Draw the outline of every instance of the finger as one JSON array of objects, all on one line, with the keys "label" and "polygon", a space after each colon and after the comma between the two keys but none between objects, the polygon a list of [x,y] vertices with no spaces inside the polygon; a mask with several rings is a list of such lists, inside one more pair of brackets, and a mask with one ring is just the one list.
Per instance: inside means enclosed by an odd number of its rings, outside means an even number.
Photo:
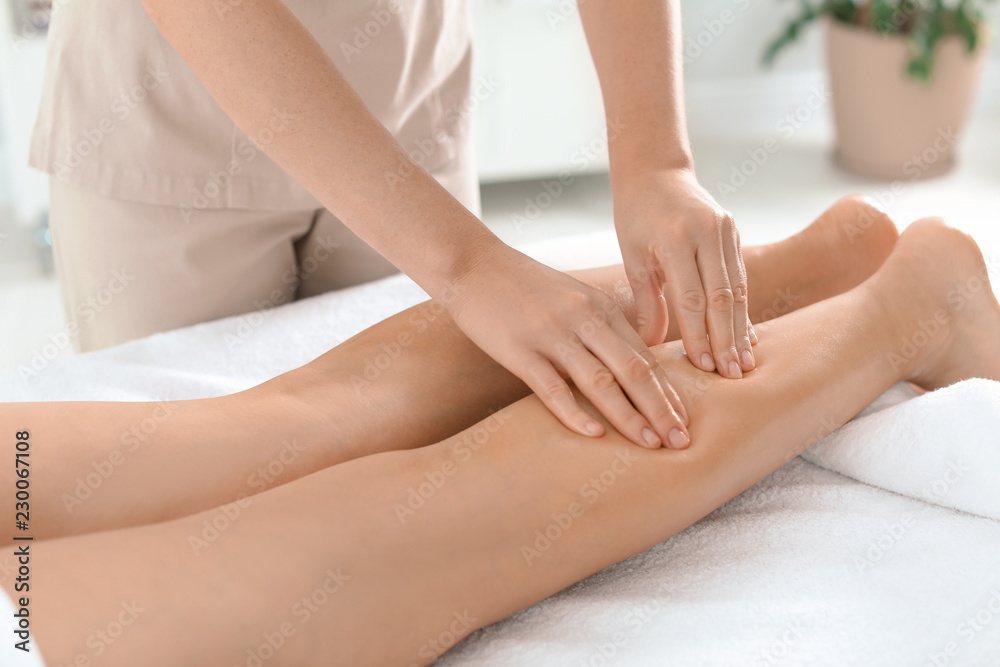
[{"label": "finger", "polygon": [[660,385],[675,411],[681,419],[686,428],[690,426],[690,419],[687,411],[677,392],[667,379],[664,368],[653,358],[653,371]]},{"label": "finger", "polygon": [[747,372],[755,368],[755,360],[753,355],[748,310],[748,289],[746,269],[743,263],[738,231],[730,216],[723,227],[724,256],[734,299],[733,308],[733,329],[738,361],[743,372]]},{"label": "finger", "polygon": [[706,325],[706,299],[694,257],[688,250],[673,251],[668,247],[660,252],[660,262],[666,277],[666,289],[669,305],[677,321],[685,351],[692,364],[703,371],[712,372],[716,368],[709,341]]},{"label": "finger", "polygon": [[629,329],[627,321],[624,321],[624,328],[614,323],[613,327],[631,348],[635,350],[651,367],[657,383],[674,410],[681,419],[685,426],[689,426],[689,419],[687,411],[677,393],[669,382],[663,368],[651,350],[643,344]]},{"label": "finger", "polygon": [[[602,327],[582,338],[584,343],[613,375],[618,385],[638,412],[662,441],[676,448],[687,446],[689,439],[685,423],[664,388],[670,386],[662,375],[662,382],[654,371],[660,365],[621,315],[611,318],[610,325]],[[677,393],[670,391],[674,398],[680,403]]]},{"label": "finger", "polygon": [[587,349],[582,349],[564,362],[574,383],[580,392],[587,397],[616,430],[633,442],[646,448],[657,448],[662,445],[662,441],[645,418],[636,409],[624,394],[614,373],[603,364]]},{"label": "finger", "polygon": [[604,427],[580,406],[567,383],[556,371],[551,362],[538,355],[528,366],[521,378],[560,422],[569,429],[587,437],[601,437],[604,433]]},{"label": "finger", "polygon": [[646,345],[662,343],[666,337],[669,322],[666,301],[663,295],[663,285],[660,273],[655,265],[656,258],[648,255],[643,263],[635,261],[626,264],[627,276],[635,299],[637,321],[636,330]]},{"label": "finger", "polygon": [[721,375],[733,379],[743,377],[735,345],[734,326],[734,294],[730,283],[723,246],[722,227],[714,234],[707,235],[698,251],[697,262],[707,298],[707,315],[706,320],[710,343],[717,367]]}]

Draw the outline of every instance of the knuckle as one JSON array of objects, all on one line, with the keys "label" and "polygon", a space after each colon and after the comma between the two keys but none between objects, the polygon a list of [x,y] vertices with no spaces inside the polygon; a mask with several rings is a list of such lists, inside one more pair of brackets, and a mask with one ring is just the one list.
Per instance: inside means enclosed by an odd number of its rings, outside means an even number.
[{"label": "knuckle", "polygon": [[627,378],[631,380],[640,380],[648,378],[651,374],[652,368],[651,364],[641,356],[635,354],[627,362],[624,368],[624,373]]},{"label": "knuckle", "polygon": [[543,387],[546,396],[551,399],[558,399],[570,393],[568,385],[560,379],[554,379],[545,383]]},{"label": "knuckle", "polygon": [[617,386],[617,382],[613,374],[606,368],[603,367],[594,371],[591,376],[590,381],[591,386],[596,389],[602,391],[611,389]]},{"label": "knuckle", "polygon": [[691,289],[682,293],[679,303],[679,307],[683,310],[700,313],[706,311],[706,298],[704,293],[700,290]]},{"label": "knuckle", "polygon": [[712,291],[709,301],[712,309],[716,311],[727,311],[732,309],[735,299],[733,290],[727,287],[722,287]]},{"label": "knuckle", "polygon": [[606,321],[608,315],[617,310],[617,304],[611,296],[602,291],[597,291],[592,297],[591,304],[598,312],[594,314],[598,320],[602,323]]},{"label": "knuckle", "polygon": [[552,312],[551,317],[561,319],[565,316],[575,314],[587,309],[591,306],[591,295],[581,291],[569,291],[562,294],[559,303],[558,313]]},{"label": "knuckle", "polygon": [[733,288],[733,296],[735,303],[743,304],[748,302],[747,286],[744,282],[740,282]]},{"label": "knuckle", "polygon": [[650,417],[651,422],[661,428],[667,429],[680,421],[678,417],[671,411],[664,408],[659,408]]}]

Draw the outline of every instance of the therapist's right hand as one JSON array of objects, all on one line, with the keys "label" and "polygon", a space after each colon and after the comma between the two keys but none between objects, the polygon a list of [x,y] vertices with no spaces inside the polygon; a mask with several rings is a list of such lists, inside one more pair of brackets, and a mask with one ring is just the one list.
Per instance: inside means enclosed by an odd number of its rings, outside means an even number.
[{"label": "therapist's right hand", "polygon": [[453,280],[453,297],[443,302],[462,331],[491,357],[522,380],[566,427],[584,436],[600,437],[605,428],[579,404],[565,378],[571,379],[578,389],[620,433],[635,443],[648,448],[666,447],[681,448],[688,446],[687,413],[656,359],[610,296],[567,275],[543,265],[504,245],[496,256],[484,258]]}]

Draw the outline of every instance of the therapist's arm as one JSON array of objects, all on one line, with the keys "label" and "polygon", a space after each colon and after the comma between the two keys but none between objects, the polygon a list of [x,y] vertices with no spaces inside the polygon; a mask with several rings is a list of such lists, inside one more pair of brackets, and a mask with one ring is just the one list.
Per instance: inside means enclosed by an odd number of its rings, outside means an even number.
[{"label": "therapist's arm", "polygon": [[221,16],[209,0],[143,0],[150,17],[230,117],[249,136],[254,137],[280,114],[286,127],[261,148],[355,232],[442,303],[465,334],[495,360],[523,380],[565,425],[583,435],[600,436],[604,427],[578,403],[564,378],[568,376],[622,434],[636,443],[655,448],[670,441],[681,447],[688,443],[683,407],[649,350],[610,297],[596,289],[537,263],[505,245],[424,170],[414,164],[388,131],[371,114],[318,43],[280,0],[242,0]]},{"label": "therapist's arm", "polygon": [[668,326],[668,313],[677,319],[688,358],[698,367],[735,379],[755,366],[750,342],[757,342],[747,315],[747,284],[738,235],[733,219],[697,182],[685,124],[679,0],[581,0],[578,4],[602,90],[608,125],[615,222],[626,268],[639,312],[639,330],[647,344],[662,338]]}]

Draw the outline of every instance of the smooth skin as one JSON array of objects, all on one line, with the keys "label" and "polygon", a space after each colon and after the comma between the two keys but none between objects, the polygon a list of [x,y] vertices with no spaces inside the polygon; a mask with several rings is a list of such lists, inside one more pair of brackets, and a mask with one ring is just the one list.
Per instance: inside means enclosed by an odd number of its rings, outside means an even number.
[{"label": "smooth skin", "polygon": [[[284,638],[269,665],[425,665],[460,637],[677,533],[798,454],[821,423],[842,424],[896,381],[911,380],[930,390],[974,375],[1000,380],[1000,306],[982,279],[987,270],[972,240],[933,219],[914,222],[877,273],[852,290],[763,324],[758,367],[738,384],[687,364],[679,341],[656,347],[655,354],[691,411],[694,444],[685,450],[640,450],[611,430],[599,441],[566,431],[536,397],[524,398],[467,430],[434,445],[419,447],[406,429],[393,432],[398,447],[418,448],[363,455],[259,494],[197,555],[190,542],[222,513],[219,508],[157,524],[34,543],[33,629],[50,665],[66,664],[90,652],[86,638],[121,616],[124,604],[140,612],[101,657],[101,665],[247,665],[248,654],[282,631]],[[308,415],[289,414],[285,400],[297,391],[339,415],[342,408],[327,401],[329,387],[346,386],[363,361],[356,349],[327,355],[321,384],[289,373],[257,419],[235,422],[240,444],[252,447],[264,424],[280,421],[308,432]],[[489,371],[494,364],[471,345],[466,350],[445,347],[399,379],[430,391]],[[912,357],[898,363],[900,344],[943,309],[947,315],[942,330]],[[202,428],[183,434],[205,453],[220,448],[237,460],[243,449],[216,442],[211,426],[219,416],[205,408]],[[413,491],[439,472],[444,480],[407,514]],[[35,443],[72,425],[52,418],[33,427]],[[1,418],[7,430],[24,428],[22,406],[7,406]],[[441,414],[408,413],[419,433]],[[460,411],[482,412],[481,394],[453,406]],[[557,520],[568,526],[546,544],[537,538]],[[371,421],[386,418],[375,401]],[[135,500],[156,496],[146,488]],[[377,345],[376,338],[354,344]]]},{"label": "smooth skin", "polygon": [[[748,334],[745,273],[733,221],[695,181],[683,117],[678,0],[634,0],[625,7],[610,0],[588,0],[580,9],[602,84],[608,119],[625,130],[611,141],[616,220],[629,279],[639,297],[640,337],[614,302],[598,289],[546,267],[505,245],[418,165],[413,165],[405,151],[368,110],[306,28],[280,0],[241,0],[221,17],[213,3],[200,0],[142,0],[153,21],[230,117],[250,137],[279,110],[291,120],[290,127],[262,149],[349,227],[441,303],[463,333],[500,364],[524,381],[563,424],[578,433],[598,438],[605,432],[603,424],[583,409],[567,383],[567,377],[615,428],[638,444],[655,448],[670,440],[688,440],[686,412],[646,345],[663,340],[668,326],[664,281],[689,355],[701,368],[735,378],[754,366]],[[382,174],[397,172],[401,164],[414,175],[390,185]],[[708,351],[715,355],[713,363],[701,360]],[[742,369],[731,366],[742,355]]]},{"label": "smooth skin", "polygon": [[[51,493],[34,497],[32,511],[35,538],[52,538],[164,521],[211,508],[361,456],[407,447],[420,447],[442,441],[529,394],[528,388],[477,348],[435,302],[415,306],[372,327],[305,366],[249,390],[220,398],[159,403],[68,402],[0,405],[0,412],[31,426],[34,437],[47,445],[32,452],[37,484]],[[779,243],[746,249],[750,280],[760,300],[750,302],[752,319],[759,322],[843,292],[869,278],[888,255],[898,235],[890,218],[870,199],[854,196],[841,199],[802,232]],[[622,266],[577,271],[575,277],[612,297],[630,321],[636,322],[636,308]],[[402,354],[373,381],[364,380],[365,363],[384,353],[383,345],[401,343]],[[13,507],[14,478],[0,486],[0,503]],[[95,489],[85,479],[96,474],[103,478]],[[669,340],[679,339],[676,321],[668,332]],[[190,439],[190,433],[201,433],[204,439]],[[59,420],[49,417],[57,409]]]}]

